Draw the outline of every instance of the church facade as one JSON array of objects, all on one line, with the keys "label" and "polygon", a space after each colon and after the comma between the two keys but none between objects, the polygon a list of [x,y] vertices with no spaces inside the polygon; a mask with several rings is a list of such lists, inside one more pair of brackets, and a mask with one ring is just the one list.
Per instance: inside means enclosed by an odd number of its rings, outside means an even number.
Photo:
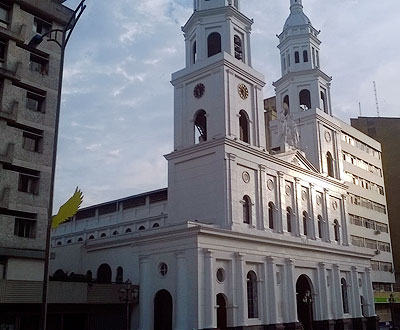
[{"label": "church facade", "polygon": [[[250,42],[252,21],[240,12],[240,0],[195,0],[193,14],[183,28],[185,39],[186,67],[172,75],[174,90],[174,151],[165,156],[168,161],[168,189],[119,200],[81,210],[72,221],[61,226],[53,234],[52,243],[56,257],[51,266],[53,273],[60,269],[78,274],[92,273],[104,280],[104,268],[111,283],[117,276],[140,287],[138,304],[132,310],[132,329],[147,330],[232,329],[377,329],[371,277],[371,252],[351,244],[348,230],[347,185],[340,179],[338,167],[333,170],[337,175],[326,175],[297,148],[299,142],[296,125],[290,122],[288,115],[289,104],[283,107],[281,125],[281,150],[272,154],[268,150],[263,101],[264,76],[252,68]],[[326,112],[330,113],[329,78],[321,72],[309,83],[313,86],[303,101],[324,95]],[[303,59],[318,57],[316,31],[306,19],[302,24],[311,38],[295,54]],[[301,0],[291,0],[291,15],[285,25],[298,24],[303,17]],[[288,59],[284,57],[282,67],[284,72]],[[281,49],[285,52],[286,43],[282,42]],[[281,84],[277,82],[278,95]]]}]

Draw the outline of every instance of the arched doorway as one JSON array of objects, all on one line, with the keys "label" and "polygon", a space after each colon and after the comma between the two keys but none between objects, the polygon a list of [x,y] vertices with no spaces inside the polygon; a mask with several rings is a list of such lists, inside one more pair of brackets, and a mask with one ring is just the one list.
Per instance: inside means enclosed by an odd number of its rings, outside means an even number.
[{"label": "arched doorway", "polygon": [[97,273],[97,282],[103,284],[107,284],[111,283],[112,279],[112,271],[109,265],[107,264],[103,264],[98,268]]},{"label": "arched doorway", "polygon": [[222,330],[226,330],[227,328],[227,320],[226,299],[224,295],[222,294],[218,294],[216,298],[217,302],[217,329]]},{"label": "arched doorway", "polygon": [[301,275],[297,281],[296,286],[297,308],[297,312],[299,321],[303,326],[305,330],[313,330],[313,292],[311,280],[305,275]]},{"label": "arched doorway", "polygon": [[157,292],[154,301],[154,330],[172,330],[173,304],[172,297],[170,293],[166,290],[161,290]]}]

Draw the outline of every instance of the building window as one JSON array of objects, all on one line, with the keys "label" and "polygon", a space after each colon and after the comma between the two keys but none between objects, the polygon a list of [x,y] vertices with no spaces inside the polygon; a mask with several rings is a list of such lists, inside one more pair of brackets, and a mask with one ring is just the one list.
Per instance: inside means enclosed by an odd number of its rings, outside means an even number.
[{"label": "building window", "polygon": [[9,21],[9,17],[10,7],[6,5],[1,2],[0,3],[0,27],[8,28]]},{"label": "building window", "polygon": [[123,282],[123,269],[120,265],[117,269],[116,278],[116,280],[115,280],[117,284],[122,284]]},{"label": "building window", "polygon": [[137,229],[140,231],[145,230],[145,227],[143,226],[141,226]]},{"label": "building window", "polygon": [[199,110],[201,111],[198,111],[195,117],[194,126],[195,124],[195,142],[196,144],[207,141],[207,121],[206,112],[203,110]]},{"label": "building window", "polygon": [[247,224],[251,224],[251,200],[249,196],[244,196],[243,199],[243,223]]},{"label": "building window", "polygon": [[92,235],[91,234],[88,238],[89,240],[93,240],[95,237]]},{"label": "building window", "polygon": [[22,148],[25,150],[32,152],[41,152],[41,146],[42,136],[28,132],[23,131],[23,141]]},{"label": "building window", "polygon": [[308,52],[309,51],[305,50],[303,52],[303,60],[305,63],[309,61],[308,58]]},{"label": "building window", "polygon": [[130,233],[133,231],[129,228],[128,227],[125,231],[125,233]]},{"label": "building window", "polygon": [[160,263],[158,268],[159,270],[160,275],[163,277],[165,277],[167,275],[168,271],[168,267],[166,263],[162,262],[163,263]]},{"label": "building window", "polygon": [[323,91],[320,92],[321,102],[322,110],[326,113],[328,113],[328,110],[326,101],[326,97],[325,95],[327,94]]},{"label": "building window", "polygon": [[327,162],[327,168],[328,176],[333,177],[334,177],[334,163],[332,155],[329,151],[326,156]]},{"label": "building window", "polygon": [[21,173],[19,175],[19,180],[18,191],[28,193],[32,194],[37,195],[39,194],[39,178],[40,177]]},{"label": "building window", "polygon": [[26,108],[27,108],[34,111],[40,112],[44,112],[44,100],[45,100],[44,96],[35,93],[29,92],[27,92],[26,98]]},{"label": "building window", "polygon": [[275,207],[273,203],[271,201],[268,205],[268,213],[269,227],[270,229],[274,229],[274,217]]},{"label": "building window", "polygon": [[289,97],[290,96],[286,95],[283,100],[283,107],[285,114],[285,115],[290,113],[290,102]]},{"label": "building window", "polygon": [[239,120],[240,136],[240,140],[247,143],[250,143],[249,124],[249,122],[247,114],[244,110],[241,110],[239,113]]},{"label": "building window", "polygon": [[247,290],[248,312],[248,317],[249,319],[258,318],[258,299],[257,280],[257,276],[254,271],[250,271],[247,275]]},{"label": "building window", "polygon": [[234,37],[234,44],[235,58],[239,60],[243,60],[243,55],[242,40],[240,36],[236,35]]},{"label": "building window", "polygon": [[321,215],[318,215],[317,219],[318,231],[318,237],[322,239],[323,235],[322,230],[323,220]]},{"label": "building window", "polygon": [[306,237],[308,234],[308,229],[307,231],[308,223],[308,216],[307,212],[304,211],[303,214],[303,233]]},{"label": "building window", "polygon": [[195,40],[192,47],[192,64],[195,64],[197,61],[197,43]]},{"label": "building window", "polygon": [[304,110],[312,109],[311,108],[311,95],[309,90],[305,89],[303,89],[299,94],[300,103],[300,107]]},{"label": "building window", "polygon": [[295,63],[300,63],[300,56],[298,51],[296,51],[295,54]]},{"label": "building window", "polygon": [[339,225],[338,220],[334,220],[334,229],[335,241],[338,242],[340,241],[340,229]]},{"label": "building window", "polygon": [[49,32],[52,28],[52,27],[51,23],[45,21],[36,17],[34,18],[33,31],[36,33],[43,35]]},{"label": "building window", "polygon": [[28,219],[17,218],[15,219],[14,230],[14,235],[19,237],[33,239],[36,237],[36,220]]},{"label": "building window", "polygon": [[35,54],[31,54],[30,57],[29,67],[31,71],[40,73],[40,74],[44,75],[48,75],[48,70],[49,62],[48,58],[43,57]]},{"label": "building window", "polygon": [[103,233],[99,236],[102,238],[106,238],[108,236],[104,233]]},{"label": "building window", "polygon": [[221,52],[221,35],[215,31],[208,36],[208,57],[214,56],[215,55]]},{"label": "building window", "polygon": [[152,228],[157,228],[161,226],[157,223],[154,223],[152,226]]},{"label": "building window", "polygon": [[349,313],[349,305],[347,287],[347,283],[345,279],[343,277],[341,280],[341,288],[342,298],[343,312],[345,313]]},{"label": "building window", "polygon": [[291,208],[289,206],[287,209],[287,230],[290,234],[292,231],[292,215],[293,213]]}]

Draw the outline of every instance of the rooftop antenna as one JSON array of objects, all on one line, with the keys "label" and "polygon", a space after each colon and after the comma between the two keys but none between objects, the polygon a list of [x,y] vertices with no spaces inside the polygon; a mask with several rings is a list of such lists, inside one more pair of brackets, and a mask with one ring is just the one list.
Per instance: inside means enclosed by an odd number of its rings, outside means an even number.
[{"label": "rooftop antenna", "polygon": [[373,81],[374,88],[375,98],[377,111],[378,119],[380,116],[380,111],[378,97],[376,83],[377,82]]},{"label": "rooftop antenna", "polygon": [[362,111],[361,102],[359,102],[359,116],[362,117]]}]

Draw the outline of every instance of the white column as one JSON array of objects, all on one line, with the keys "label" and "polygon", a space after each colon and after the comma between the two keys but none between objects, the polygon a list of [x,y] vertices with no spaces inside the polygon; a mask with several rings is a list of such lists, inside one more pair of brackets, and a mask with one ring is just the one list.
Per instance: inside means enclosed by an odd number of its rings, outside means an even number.
[{"label": "white column", "polygon": [[330,201],[329,196],[329,191],[328,189],[324,189],[323,199],[323,212],[324,228],[325,234],[324,234],[326,242],[331,242],[331,239],[334,240],[333,225],[333,221],[329,221],[333,219],[329,219],[328,206]]},{"label": "white column", "polygon": [[235,285],[237,301],[236,322],[234,326],[246,326],[247,296],[245,286],[247,282],[244,272],[245,272],[245,262],[244,257],[245,255],[241,253],[236,253],[236,281]]},{"label": "white column", "polygon": [[203,305],[204,311],[204,328],[214,329],[217,325],[216,318],[216,300],[214,280],[214,258],[211,250],[204,250],[204,307]]},{"label": "white column", "polygon": [[286,303],[284,311],[285,315],[284,316],[285,323],[294,323],[298,321],[297,314],[296,290],[295,286],[294,273],[295,268],[293,259],[285,259],[284,271],[283,288],[283,292],[284,302],[286,299]]},{"label": "white column", "polygon": [[344,318],[344,314],[342,298],[341,283],[340,273],[340,269],[338,265],[334,263],[333,268],[333,273],[332,284],[334,288],[335,298],[337,298],[333,300],[337,303],[334,304],[335,308],[335,319],[342,319]]},{"label": "white column", "polygon": [[314,211],[315,192],[314,185],[312,184],[310,184],[309,193],[309,199],[310,213],[309,218],[310,216],[310,225],[308,229],[308,237],[314,239],[316,238],[315,222],[316,222]]},{"label": "white column", "polygon": [[268,306],[267,313],[267,320],[264,320],[265,324],[278,324],[277,297],[276,274],[277,271],[274,257],[267,257],[266,268],[266,289],[265,291],[267,295],[266,300],[265,306]]},{"label": "white column", "polygon": [[366,293],[365,302],[368,312],[368,316],[371,317],[377,316],[376,315],[374,299],[374,296],[372,284],[371,275],[371,269],[366,267],[365,272],[365,281],[364,285],[366,289],[365,291]]},{"label": "white column", "polygon": [[342,196],[341,205],[341,241],[343,245],[348,246],[349,244],[349,236],[347,228],[347,206],[346,202],[347,198],[347,195],[343,194]]},{"label": "white column", "polygon": [[285,213],[286,213],[284,207],[283,203],[284,201],[284,196],[281,194],[284,194],[284,184],[285,182],[284,177],[284,173],[282,172],[277,172],[278,176],[277,175],[278,180],[277,185],[277,214],[278,212],[276,227],[276,232],[281,233],[283,233],[284,226],[286,227],[288,226],[284,225]]},{"label": "white column", "polygon": [[295,219],[294,230],[296,235],[299,236],[301,235],[301,224],[300,226],[302,216],[301,211],[300,205],[301,201],[301,192],[300,179],[296,178],[295,177],[294,192],[294,199],[295,211],[294,209],[295,215]]},{"label": "white column", "polygon": [[360,297],[359,283],[358,282],[357,269],[354,265],[352,268],[351,266],[351,270],[352,298],[352,307],[353,305],[352,314],[353,318],[360,318],[362,317],[362,313]]},{"label": "white column", "polygon": [[139,330],[147,330],[153,328],[153,304],[152,299],[153,295],[151,291],[151,283],[152,281],[149,270],[149,258],[146,256],[144,256],[139,259],[140,266],[139,267],[140,278],[139,307]]},{"label": "white column", "polygon": [[326,268],[326,264],[322,262],[320,263],[319,264],[319,282],[320,284],[319,293],[321,308],[321,320],[328,320],[329,318],[329,309],[328,292],[327,273]]},{"label": "white column", "polygon": [[265,214],[265,210],[267,209],[267,205],[265,205],[265,198],[267,195],[266,186],[265,181],[266,183],[266,167],[262,165],[259,165],[259,184],[260,188],[259,205],[259,211],[260,219],[258,220],[260,225],[259,229],[263,230],[267,228],[269,226],[265,224],[266,219]]},{"label": "white column", "polygon": [[175,317],[175,330],[188,330],[186,315],[187,316],[186,310],[187,306],[187,298],[186,300],[188,294],[187,289],[187,277],[185,263],[186,265],[185,258],[185,254],[182,250],[182,252],[177,252],[176,255],[177,266],[176,273],[177,271],[176,284],[177,292],[176,296]]}]

